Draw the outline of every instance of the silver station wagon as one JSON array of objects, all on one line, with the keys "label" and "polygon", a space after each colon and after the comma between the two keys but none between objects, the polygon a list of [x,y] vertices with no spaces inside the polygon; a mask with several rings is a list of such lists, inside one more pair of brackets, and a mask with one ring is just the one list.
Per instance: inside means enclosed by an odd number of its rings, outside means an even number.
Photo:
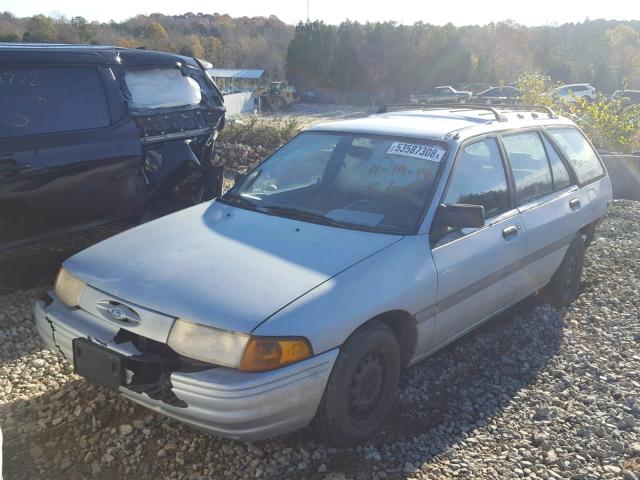
[{"label": "silver station wagon", "polygon": [[327,443],[349,447],[373,435],[393,406],[402,369],[411,366],[520,300],[542,290],[557,307],[572,301],[579,288],[585,250],[599,221],[606,215],[612,189],[606,170],[590,142],[573,123],[542,107],[463,106],[386,107],[366,118],[322,124],[302,132],[242,178],[221,198],[157,219],[92,246],[65,261],[50,295],[35,304],[36,326],[46,343],[73,363],[77,373],[155,411],[215,434],[243,440],[257,440],[312,424]]}]

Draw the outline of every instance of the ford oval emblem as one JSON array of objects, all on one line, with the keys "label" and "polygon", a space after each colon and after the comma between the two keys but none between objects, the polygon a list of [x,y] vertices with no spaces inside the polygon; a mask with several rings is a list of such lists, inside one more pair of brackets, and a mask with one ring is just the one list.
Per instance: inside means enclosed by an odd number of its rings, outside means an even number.
[{"label": "ford oval emblem", "polygon": [[120,308],[118,307],[113,307],[108,309],[109,314],[115,319],[120,320],[126,319],[127,317],[126,313]]},{"label": "ford oval emblem", "polygon": [[106,300],[96,302],[96,307],[107,319],[130,324],[140,324],[140,318],[137,313],[127,306],[114,301]]}]

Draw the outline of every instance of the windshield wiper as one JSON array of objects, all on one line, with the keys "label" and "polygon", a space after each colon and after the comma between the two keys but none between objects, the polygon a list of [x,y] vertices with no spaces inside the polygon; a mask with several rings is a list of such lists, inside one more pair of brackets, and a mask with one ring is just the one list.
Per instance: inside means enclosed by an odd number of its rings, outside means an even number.
[{"label": "windshield wiper", "polygon": [[228,193],[219,198],[222,202],[233,205],[252,210],[260,210],[260,207],[243,196],[236,194]]},{"label": "windshield wiper", "polygon": [[320,214],[295,208],[274,206],[265,206],[263,207],[258,207],[258,209],[267,213],[271,213],[288,217],[293,219],[306,220],[316,223],[320,223],[325,225],[338,227],[341,228],[349,228],[357,225],[337,221]]},{"label": "windshield wiper", "polygon": [[251,210],[257,211],[268,214],[282,216],[293,219],[309,221],[315,223],[342,228],[362,230],[367,230],[362,225],[334,220],[321,214],[295,208],[276,206],[265,206],[257,205],[241,195],[229,193],[220,198],[223,202],[232,205]]}]

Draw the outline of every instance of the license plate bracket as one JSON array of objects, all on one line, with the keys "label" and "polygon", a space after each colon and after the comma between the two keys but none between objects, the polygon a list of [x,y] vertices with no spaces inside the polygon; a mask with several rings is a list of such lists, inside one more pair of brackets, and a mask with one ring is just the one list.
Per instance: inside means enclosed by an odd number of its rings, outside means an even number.
[{"label": "license plate bracket", "polygon": [[125,375],[123,365],[123,359],[121,355],[103,346],[84,338],[75,338],[72,343],[73,351],[74,369],[77,374],[82,376],[91,382],[113,389],[117,389],[124,384]]}]

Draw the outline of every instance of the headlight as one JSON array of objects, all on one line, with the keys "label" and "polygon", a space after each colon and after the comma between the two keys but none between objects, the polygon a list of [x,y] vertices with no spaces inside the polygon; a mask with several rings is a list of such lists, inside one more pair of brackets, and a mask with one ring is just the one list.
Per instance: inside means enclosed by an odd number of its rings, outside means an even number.
[{"label": "headlight", "polygon": [[263,371],[275,369],[304,359],[312,356],[312,350],[307,340],[300,337],[260,337],[223,330],[196,323],[183,319],[177,319],[173,325],[167,344],[180,355],[209,363],[236,368],[246,371]]},{"label": "headlight", "polygon": [[80,280],[74,277],[63,268],[62,267],[59,271],[55,281],[54,290],[56,294],[64,304],[70,307],[78,307],[81,295],[86,284]]},{"label": "headlight", "polygon": [[186,357],[209,363],[237,368],[240,363],[244,349],[249,339],[249,335],[227,331],[192,322],[184,319],[177,319],[172,328],[167,343],[175,352]]}]

